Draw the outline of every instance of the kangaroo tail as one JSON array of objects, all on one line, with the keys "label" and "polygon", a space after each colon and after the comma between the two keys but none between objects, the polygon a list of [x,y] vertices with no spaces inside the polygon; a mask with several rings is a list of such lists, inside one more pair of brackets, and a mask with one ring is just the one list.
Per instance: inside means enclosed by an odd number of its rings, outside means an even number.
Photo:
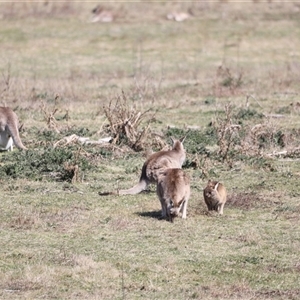
[{"label": "kangaroo tail", "polygon": [[27,149],[23,144],[21,140],[19,135],[19,131],[16,124],[13,124],[9,123],[7,127],[10,134],[17,148],[25,150],[27,150]]},{"label": "kangaroo tail", "polygon": [[141,192],[146,189],[148,185],[146,181],[144,180],[140,180],[139,183],[132,187],[132,188],[124,190],[119,190],[118,193],[120,195],[132,195],[137,194]]},{"label": "kangaroo tail", "polygon": [[136,185],[129,189],[118,190],[113,192],[106,192],[100,193],[99,191],[99,195],[103,196],[108,195],[134,195],[139,193],[146,189],[149,183],[147,179],[146,170],[147,167],[146,164],[144,164],[142,170],[142,171],[139,182]]},{"label": "kangaroo tail", "polygon": [[133,187],[129,189],[124,190],[120,190],[111,192],[101,192],[97,193],[101,196],[114,195],[132,195],[137,194],[141,192],[146,189],[148,184],[147,184],[145,180],[143,180],[141,181]]},{"label": "kangaroo tail", "polygon": [[23,144],[20,138],[18,137],[16,137],[12,136],[14,143],[15,144],[17,148],[24,150],[28,150]]}]

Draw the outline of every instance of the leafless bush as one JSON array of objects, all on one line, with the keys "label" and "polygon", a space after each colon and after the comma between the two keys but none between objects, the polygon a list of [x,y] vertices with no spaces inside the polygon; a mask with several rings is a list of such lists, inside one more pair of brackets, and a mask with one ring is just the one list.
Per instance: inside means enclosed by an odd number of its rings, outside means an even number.
[{"label": "leafless bush", "polygon": [[[120,144],[123,142],[136,151],[144,150],[146,145],[148,144],[151,137],[150,123],[154,120],[155,113],[149,116],[151,109],[142,112],[138,110],[133,106],[129,106],[127,98],[123,91],[122,94],[117,97],[116,101],[111,100],[108,106],[104,106],[104,112],[107,119],[109,123],[108,128],[109,133],[111,134],[113,138],[112,143],[116,144]],[[144,125],[142,128],[142,124]]]},{"label": "leafless bush", "polygon": [[[253,111],[243,111],[243,114],[234,114],[232,105],[229,104],[224,107],[225,116],[218,116],[213,123],[217,133],[219,150],[218,149],[218,154],[221,159],[231,165],[235,155],[240,155],[246,158],[262,158],[270,157],[270,152],[276,152],[284,147],[288,147],[295,150],[295,139],[293,139],[283,131],[277,121],[272,120],[272,118],[264,117],[260,118],[260,123],[254,125],[247,122],[249,117],[253,116]],[[257,118],[256,114],[254,117]]]},{"label": "leafless bush", "polygon": [[[272,146],[272,142],[277,144],[284,145],[284,134],[278,131],[275,127],[268,123],[263,123],[257,124],[248,129],[248,135],[246,135],[244,139],[241,143],[242,152],[254,155],[262,155],[264,149],[268,148],[268,149]],[[274,139],[277,138],[277,141]]]},{"label": "leafless bush", "polygon": [[235,145],[234,140],[239,134],[238,132],[241,127],[241,126],[233,123],[232,116],[233,106],[229,104],[225,106],[225,118],[217,118],[215,123],[214,124],[215,127],[217,131],[218,139],[219,151],[218,153],[222,159],[224,161],[228,159],[228,154],[230,150],[234,148]]},{"label": "leafless bush", "polygon": [[195,154],[189,165],[189,167],[191,167],[194,169],[198,169],[202,171],[200,178],[205,179],[210,177],[209,172],[210,168],[211,168],[210,164],[210,160],[206,156]]},{"label": "leafless bush", "polygon": [[[54,100],[54,105],[52,109],[48,108],[44,102],[41,102],[40,107],[41,110],[44,116],[44,119],[46,122],[48,129],[54,130],[56,133],[60,133],[60,129],[55,116],[56,113],[59,112],[58,103],[59,98],[60,98],[59,94],[56,94]],[[65,115],[62,117],[67,121],[69,121],[70,116],[69,115],[69,111],[67,110]]]}]

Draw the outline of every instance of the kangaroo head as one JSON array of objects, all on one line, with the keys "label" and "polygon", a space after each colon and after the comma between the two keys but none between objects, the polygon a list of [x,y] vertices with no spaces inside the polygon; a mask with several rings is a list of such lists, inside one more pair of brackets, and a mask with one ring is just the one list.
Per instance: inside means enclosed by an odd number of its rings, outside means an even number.
[{"label": "kangaroo head", "polygon": [[207,188],[214,190],[217,190],[219,183],[220,182],[214,181],[213,181],[210,179],[209,179],[207,184]]},{"label": "kangaroo head", "polygon": [[184,202],[184,199],[182,199],[182,200],[178,202],[173,202],[171,199],[170,203],[167,208],[167,213],[169,221],[173,222],[175,217],[178,217],[180,215],[180,211],[182,206]]},{"label": "kangaroo head", "polygon": [[179,154],[179,162],[180,166],[182,166],[184,162],[186,157],[186,153],[184,148],[183,143],[186,137],[185,136],[180,139],[176,140],[175,139],[171,137],[171,139],[173,143],[172,151],[173,151]]},{"label": "kangaroo head", "polygon": [[186,136],[183,137],[179,139],[175,139],[172,137],[171,136],[172,145],[172,149],[175,150],[180,151],[184,151],[183,143],[184,143]]},{"label": "kangaroo head", "polygon": [[173,143],[172,150],[177,152],[180,153],[184,153],[185,156],[185,151],[183,145],[184,139],[185,141],[185,136],[177,140],[175,140],[175,139],[171,137],[172,143]]}]

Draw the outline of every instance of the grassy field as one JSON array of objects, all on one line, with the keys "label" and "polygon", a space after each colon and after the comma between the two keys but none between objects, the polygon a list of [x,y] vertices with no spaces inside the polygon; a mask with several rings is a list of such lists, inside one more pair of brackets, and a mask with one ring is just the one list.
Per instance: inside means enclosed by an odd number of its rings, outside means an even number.
[{"label": "grassy field", "polygon": [[[23,125],[21,136],[29,151],[0,152],[0,299],[285,299],[300,299],[300,217],[299,186],[300,172],[300,101],[299,97],[300,75],[300,5],[296,2],[160,2],[103,3],[104,8],[115,15],[112,23],[91,23],[92,10],[97,4],[90,2],[32,2],[0,3],[0,105],[13,107]],[[183,167],[190,176],[192,192],[186,220],[177,219],[172,223],[160,219],[160,204],[153,185],[148,192],[133,196],[100,196],[99,192],[131,187],[137,182],[142,165],[150,151],[156,151],[170,144],[170,136],[180,137],[186,134],[187,159]],[[208,212],[203,199],[203,190],[209,178],[222,181],[228,190],[228,199],[223,216]],[[114,138],[113,143],[83,145],[75,140],[65,140],[73,134],[95,141],[110,136]],[[169,21],[166,17],[171,11],[190,12],[190,18],[183,22]],[[139,120],[131,129],[125,121],[129,119]]]}]

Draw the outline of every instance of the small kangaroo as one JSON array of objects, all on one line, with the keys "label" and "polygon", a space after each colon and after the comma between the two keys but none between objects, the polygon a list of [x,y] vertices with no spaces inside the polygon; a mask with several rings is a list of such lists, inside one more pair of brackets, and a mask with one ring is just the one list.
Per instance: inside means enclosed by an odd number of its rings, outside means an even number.
[{"label": "small kangaroo", "polygon": [[4,149],[5,150],[12,150],[13,148],[13,143],[15,144],[17,148],[25,150],[27,150],[27,149],[23,144],[20,138],[19,133],[19,128],[18,130],[19,123],[18,118],[16,114],[11,108],[7,107],[0,107],[0,148]]},{"label": "small kangaroo", "polygon": [[222,183],[215,181],[213,181],[209,180],[203,192],[205,202],[209,211],[214,210],[218,212],[221,216],[223,213],[223,209],[225,204],[227,200],[227,193],[225,187]]},{"label": "small kangaroo", "polygon": [[173,223],[175,217],[178,217],[181,213],[181,216],[184,220],[186,217],[187,207],[190,194],[190,179],[182,169],[178,168],[171,169],[167,169],[160,174],[158,178],[157,189],[157,194],[161,203],[162,211],[162,217],[167,219]]},{"label": "small kangaroo", "polygon": [[137,194],[143,191],[147,188],[149,184],[153,183],[157,183],[158,179],[158,175],[164,170],[170,168],[181,168],[184,161],[185,161],[186,155],[183,144],[185,137],[178,140],[174,140],[171,136],[172,143],[173,141],[173,146],[171,150],[162,150],[158,152],[151,154],[144,164],[141,173],[139,182],[134,186],[132,188],[123,190],[119,190],[115,192],[109,192],[99,193],[99,195],[108,195],[112,194],[123,195],[132,195]]}]

